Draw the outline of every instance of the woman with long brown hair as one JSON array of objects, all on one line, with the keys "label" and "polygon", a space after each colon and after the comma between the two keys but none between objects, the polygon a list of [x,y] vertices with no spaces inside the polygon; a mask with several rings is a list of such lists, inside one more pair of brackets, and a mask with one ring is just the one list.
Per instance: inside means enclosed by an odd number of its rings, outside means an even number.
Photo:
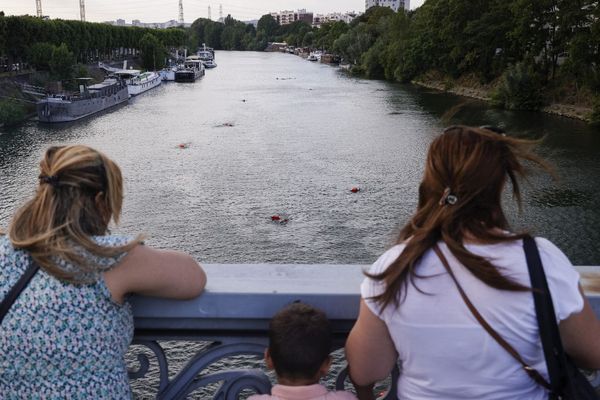
[{"label": "woman with long brown hair", "polygon": [[[488,129],[455,126],[447,129],[433,141],[429,149],[416,212],[400,233],[398,244],[382,255],[371,267],[361,287],[362,300],[358,319],[348,338],[346,352],[351,377],[358,389],[360,399],[374,398],[368,386],[386,377],[398,362],[402,365],[397,392],[398,399],[547,399],[549,393],[541,383],[549,380],[540,338],[522,238],[527,234],[512,233],[501,204],[503,190],[509,180],[514,198],[520,204],[519,180],[526,174],[525,164],[536,165],[548,170],[546,163],[532,152],[535,142],[513,138]],[[565,350],[582,367],[600,369],[600,324],[579,286],[579,275],[564,254],[548,240],[537,237],[535,241],[540,252]],[[464,300],[460,290],[464,292],[480,315],[524,360],[526,369],[494,339]]]},{"label": "woman with long brown hair", "polygon": [[201,293],[206,283],[206,275],[194,259],[184,253],[153,249],[142,244],[142,238],[108,235],[108,227],[111,220],[118,224],[123,198],[123,184],[120,170],[114,162],[100,152],[85,146],[75,145],[49,148],[40,164],[39,185],[34,197],[18,210],[6,235],[0,235],[0,310],[0,390],[1,398],[37,398],[122,399],[131,397],[124,357],[133,335],[133,318],[127,295],[132,293],[180,299],[194,298]]}]

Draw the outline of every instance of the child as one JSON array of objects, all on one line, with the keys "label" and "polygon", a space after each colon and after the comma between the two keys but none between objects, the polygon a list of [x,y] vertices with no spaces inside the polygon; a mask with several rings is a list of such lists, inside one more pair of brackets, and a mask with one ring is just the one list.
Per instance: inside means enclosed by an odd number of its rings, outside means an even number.
[{"label": "child", "polygon": [[356,400],[355,396],[350,393],[342,391],[329,392],[325,386],[319,384],[319,380],[328,373],[331,362],[330,352],[332,343],[332,335],[330,323],[325,314],[321,311],[303,303],[295,303],[286,307],[277,313],[270,322],[269,333],[269,346],[265,353],[266,366],[270,369],[274,369],[279,383],[272,388],[272,395],[253,395],[247,400]]}]

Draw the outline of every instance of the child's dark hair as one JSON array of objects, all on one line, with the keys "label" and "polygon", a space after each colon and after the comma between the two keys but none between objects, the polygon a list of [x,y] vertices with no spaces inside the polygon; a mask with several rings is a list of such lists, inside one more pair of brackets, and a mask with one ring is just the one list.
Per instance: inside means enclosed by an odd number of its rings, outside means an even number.
[{"label": "child's dark hair", "polygon": [[306,304],[300,303],[294,303],[277,312],[270,323],[269,332],[269,351],[276,373],[280,377],[295,379],[311,379],[316,376],[321,366],[330,354],[332,343],[332,332],[331,325],[324,312]]}]

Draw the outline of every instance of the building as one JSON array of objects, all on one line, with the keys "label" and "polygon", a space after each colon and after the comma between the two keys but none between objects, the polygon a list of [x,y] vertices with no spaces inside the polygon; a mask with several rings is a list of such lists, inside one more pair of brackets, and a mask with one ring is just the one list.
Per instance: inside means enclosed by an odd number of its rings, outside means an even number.
[{"label": "building", "polygon": [[259,19],[255,19],[251,20],[243,21],[246,25],[252,25],[256,28],[258,24]]},{"label": "building", "polygon": [[313,20],[312,27],[320,27],[322,24],[327,23],[341,21],[347,23],[349,23],[358,16],[361,14],[353,11],[351,12],[341,13],[319,14],[315,14]]},{"label": "building", "polygon": [[288,10],[277,12],[273,12],[270,14],[275,20],[279,25],[287,25],[297,21],[301,21],[305,22],[310,25],[314,24],[313,23],[313,12],[307,12],[306,9],[299,9],[301,10],[293,11]]},{"label": "building", "polygon": [[[106,21],[103,23],[119,26],[132,26],[145,28],[160,29],[165,29],[173,27],[178,27],[182,25],[176,20],[170,20],[166,22],[160,23],[146,23],[142,22],[138,19],[132,20],[131,24],[127,24],[124,19],[118,19],[115,21]],[[190,27],[192,23],[184,23],[183,26],[186,27]]]},{"label": "building", "polygon": [[410,11],[410,0],[365,0],[365,9],[367,10],[372,7],[377,6],[384,7],[388,7],[396,12],[403,7],[406,11]]}]

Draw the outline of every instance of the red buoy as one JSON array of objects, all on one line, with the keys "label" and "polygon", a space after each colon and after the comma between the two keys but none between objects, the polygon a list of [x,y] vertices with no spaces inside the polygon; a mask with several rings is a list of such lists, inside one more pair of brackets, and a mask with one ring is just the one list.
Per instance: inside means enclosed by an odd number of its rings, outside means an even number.
[{"label": "red buoy", "polygon": [[280,221],[281,219],[282,218],[278,215],[273,215],[272,217],[271,215],[271,220],[274,221]]},{"label": "red buoy", "polygon": [[356,193],[360,191],[360,188],[356,187],[352,187],[350,191],[353,193]]}]

